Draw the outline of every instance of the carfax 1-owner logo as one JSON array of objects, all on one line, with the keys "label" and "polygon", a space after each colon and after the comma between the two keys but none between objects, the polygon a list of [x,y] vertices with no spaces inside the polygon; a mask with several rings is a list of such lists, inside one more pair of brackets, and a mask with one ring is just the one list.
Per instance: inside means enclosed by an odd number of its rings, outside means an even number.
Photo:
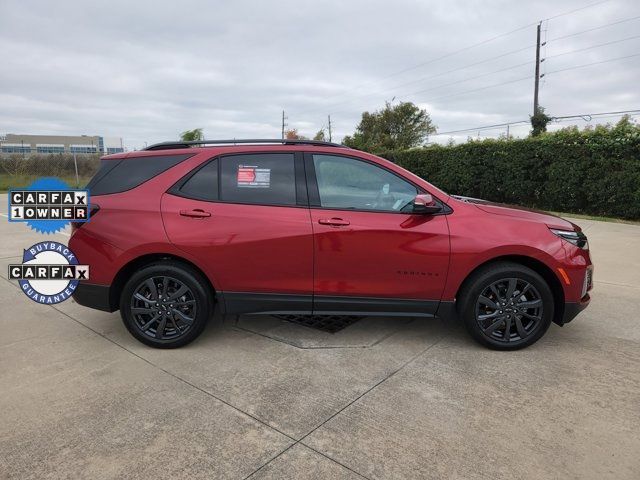
[{"label": "carfax 1-owner logo", "polygon": [[41,233],[55,233],[65,228],[69,222],[89,222],[90,211],[89,204],[89,190],[70,189],[66,183],[56,178],[45,177],[37,180],[27,187],[20,189],[10,189],[8,197],[9,222],[26,222],[29,227]]},{"label": "carfax 1-owner logo", "polygon": [[9,265],[9,279],[18,281],[21,289],[30,299],[43,304],[55,304],[67,300],[73,294],[80,280],[87,280],[89,276],[89,265],[79,265],[77,258],[68,247],[60,243],[52,241],[44,241],[34,245],[24,251],[22,263]]}]

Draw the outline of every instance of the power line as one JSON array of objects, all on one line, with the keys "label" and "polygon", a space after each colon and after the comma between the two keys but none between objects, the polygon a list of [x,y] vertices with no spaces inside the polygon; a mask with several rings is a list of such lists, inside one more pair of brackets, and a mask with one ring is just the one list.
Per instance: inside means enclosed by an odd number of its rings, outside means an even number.
[{"label": "power line", "polygon": [[[454,93],[430,99],[424,100],[422,102],[432,102],[440,100],[485,90],[492,88],[522,81],[533,78],[533,74],[520,78],[506,81],[473,89]],[[634,54],[585,64],[569,67],[548,72],[545,76],[561,72],[588,67],[590,66],[597,65],[630,58],[640,56],[640,52],[639,54]],[[399,98],[406,98],[421,92],[414,92],[409,94],[404,95]],[[344,110],[332,113],[342,113]],[[483,74],[481,76],[485,76],[488,74]]]},{"label": "power line", "polygon": [[[415,95],[466,82],[523,66],[530,65],[533,61],[528,61],[522,63],[478,75],[453,82],[443,84],[402,95],[403,98]],[[579,49],[549,56],[544,60],[582,51],[613,44],[633,39],[640,38],[640,34],[622,39]],[[566,68],[545,73],[545,76],[549,74],[590,66],[633,57],[638,55],[628,55],[630,56],[619,57]],[[493,86],[489,86],[476,89],[445,96],[446,97],[439,97],[435,100],[442,98],[446,98],[450,96],[455,96],[489,88]],[[507,83],[511,83],[529,78],[531,77],[523,77],[525,78],[492,85],[499,86]],[[339,113],[345,110],[343,110],[333,113]]]},{"label": "power line", "polygon": [[587,47],[557,54],[551,55],[544,58],[546,59],[555,58],[561,56],[580,52],[596,48],[610,45],[634,39],[640,38],[640,35],[636,35],[634,36],[628,37],[621,39],[616,40]]},{"label": "power line", "polygon": [[552,117],[553,120],[559,120],[576,118],[580,118],[585,119],[586,117],[590,118],[594,117],[609,116],[615,116],[640,113],[640,109],[632,109],[634,110],[614,111],[607,112],[591,113],[574,115],[558,116]]},{"label": "power line", "polygon": [[613,22],[584,30],[561,36],[552,38],[547,41],[548,43],[563,39],[568,38],[608,27],[635,20],[640,19],[640,15],[631,18],[623,19]]},{"label": "power line", "polygon": [[[492,37],[486,39],[476,43],[447,53],[442,55],[420,63],[389,74],[378,79],[378,81],[387,79],[422,67],[429,64],[436,62],[463,52],[486,44],[496,40],[513,34],[540,23],[536,21]],[[612,0],[600,0],[569,11],[563,12],[547,18],[540,21],[546,21],[568,15],[611,1]],[[371,84],[371,81],[356,86],[342,93],[334,95],[328,98],[340,97],[347,94],[355,90]]]},{"label": "power line", "polygon": [[530,65],[534,61],[528,61],[500,69],[478,75],[466,78],[453,82],[437,85],[439,86],[432,87],[403,95],[404,97],[411,96],[445,87],[462,83],[484,77],[505,71],[511,70],[520,67],[527,65]]},{"label": "power line", "polygon": [[[608,116],[616,116],[640,113],[640,109],[632,109],[634,110],[612,111],[608,112],[590,113],[573,115],[557,116],[552,117],[553,121],[581,118],[586,121],[591,121],[586,119],[588,118]],[[472,132],[498,128],[503,128],[511,125],[515,125],[525,123],[530,123],[530,120],[519,120],[517,121],[507,122],[503,123],[455,130],[448,131],[431,134],[432,136],[449,135],[459,133]]]},{"label": "power line", "polygon": [[636,54],[633,54],[614,58],[601,61],[584,64],[565,68],[552,71],[547,73],[547,76],[552,74],[581,68],[607,63],[614,61],[622,60],[634,57],[640,56],[640,52]]},{"label": "power line", "polygon": [[[422,102],[431,102],[443,99],[475,92],[504,85],[521,81],[532,78],[534,76],[530,75],[528,76],[503,82],[482,87],[464,91],[446,95],[430,99],[425,100]],[[405,98],[422,92],[415,92],[413,93],[404,95],[397,98]],[[334,113],[341,113],[345,111],[345,110],[331,112]]]},{"label": "power line", "polygon": [[[492,61],[506,56],[533,48],[534,45],[528,45],[528,46],[517,49],[482,60],[468,64],[452,69],[415,80],[407,82],[391,87],[379,90],[366,94],[357,96],[352,99],[345,102],[337,102],[321,108],[303,111],[298,115],[302,115],[306,113],[330,109],[336,106],[342,106],[348,104],[383,93],[398,89],[399,88],[439,77]],[[514,67],[508,67],[507,69],[512,68],[516,68]]]},{"label": "power line", "polygon": [[542,21],[546,21],[554,19],[571,14],[575,13],[579,11],[599,5],[610,1],[612,0],[600,0],[602,1],[595,2],[572,10],[543,19]]},{"label": "power line", "polygon": [[459,133],[482,130],[498,128],[503,128],[512,125],[523,123],[529,123],[529,120],[519,120],[521,121],[516,121],[490,125],[472,128],[462,129],[442,132],[438,132],[430,135],[432,136],[445,135],[449,135]]},{"label": "power line", "polygon": [[[532,78],[531,76],[521,78],[499,83],[471,90],[456,93],[436,98],[428,100],[424,102],[430,102],[442,99],[483,90],[491,88],[521,81]],[[547,73],[547,75],[590,66],[612,62],[613,61],[622,60],[634,57],[640,56],[640,53],[635,54],[589,63],[552,71]]]},{"label": "power line", "polygon": [[533,78],[532,74],[528,76],[516,79],[498,83],[474,89],[456,93],[450,94],[435,98],[424,100],[424,102],[431,102],[446,98],[448,98],[484,90],[504,85],[514,83]]},{"label": "power line", "polygon": [[[517,49],[479,61],[468,64],[436,74],[380,90],[364,95],[358,96],[351,101],[337,103],[324,108],[330,108],[333,106],[347,104],[382,93],[388,92],[406,86],[421,82],[485,63],[500,58],[532,48],[535,45],[531,45]],[[606,46],[638,38],[640,38],[640,34],[613,41],[599,44],[567,52],[551,55],[545,55],[544,60],[548,59],[589,50],[595,48]],[[561,39],[602,28],[618,24],[632,20],[639,19],[640,15],[629,19],[621,20],[573,34],[556,38],[548,41],[546,39],[543,43],[546,52],[546,44],[551,41]],[[530,63],[528,62],[501,70],[493,71],[496,73]],[[485,75],[482,75],[464,80],[465,81],[480,77]],[[427,90],[422,90],[414,93],[421,93]],[[546,66],[545,71],[541,77],[546,74]],[[461,83],[459,82],[454,82],[450,84]]]}]

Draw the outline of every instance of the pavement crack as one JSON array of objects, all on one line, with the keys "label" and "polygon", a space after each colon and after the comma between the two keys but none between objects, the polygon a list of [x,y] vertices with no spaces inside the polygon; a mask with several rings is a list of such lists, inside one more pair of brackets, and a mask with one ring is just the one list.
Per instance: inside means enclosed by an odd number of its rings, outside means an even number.
[{"label": "pavement crack", "polygon": [[[273,426],[261,419],[206,390],[171,372],[159,366],[115,341],[104,334],[79,321],[67,313],[61,310],[54,305],[46,305],[82,327],[87,329],[123,350],[136,357],[155,368],[183,383],[218,401],[240,413],[252,419],[262,425],[284,436],[290,440],[297,443],[297,439]],[[4,277],[3,279],[15,288],[20,288]]]},{"label": "pavement crack", "polygon": [[333,458],[327,454],[316,449],[303,442],[304,440],[316,431],[345,410],[379,386],[391,378],[440,342],[444,337],[444,335],[438,338],[435,342],[429,345],[403,363],[400,367],[393,371],[338,410],[331,415],[301,438],[274,456],[258,468],[243,480],[249,479],[276,459],[295,446],[295,445],[300,444],[316,453],[346,469],[362,478],[369,480],[369,478],[357,471]]},{"label": "pavement crack", "polygon": [[[366,390],[330,416],[302,437],[298,442],[303,442],[308,437],[335,417],[385,382],[394,376],[429,350],[438,344],[444,337],[444,335],[442,335],[433,343],[429,345],[408,360],[395,370],[390,373],[368,389]],[[305,446],[309,445],[304,444]]]},{"label": "pavement crack", "polygon": [[619,286],[625,287],[638,289],[640,286],[623,283],[610,282],[606,281],[598,280],[594,280],[595,285],[596,284],[600,283],[608,285]]}]

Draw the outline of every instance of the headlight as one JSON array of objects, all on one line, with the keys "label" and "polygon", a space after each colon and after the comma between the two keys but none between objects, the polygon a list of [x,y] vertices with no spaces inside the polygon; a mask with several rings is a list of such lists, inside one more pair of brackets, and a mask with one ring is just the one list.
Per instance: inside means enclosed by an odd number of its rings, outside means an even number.
[{"label": "headlight", "polygon": [[588,241],[586,236],[583,232],[579,231],[571,231],[554,229],[550,229],[551,232],[557,236],[578,247],[584,250],[588,250],[589,248]]}]

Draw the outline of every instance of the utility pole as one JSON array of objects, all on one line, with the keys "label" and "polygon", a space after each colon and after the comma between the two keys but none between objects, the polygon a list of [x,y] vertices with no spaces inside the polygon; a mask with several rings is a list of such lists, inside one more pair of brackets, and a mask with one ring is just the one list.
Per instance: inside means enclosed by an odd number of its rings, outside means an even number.
[{"label": "utility pole", "polygon": [[331,118],[329,114],[328,116],[328,130],[329,142],[333,141],[332,140],[332,133]]},{"label": "utility pole", "polygon": [[541,21],[537,27],[536,57],[535,73],[534,96],[534,104],[533,115],[537,114],[539,107],[538,97],[539,91],[540,67],[540,57],[541,35]]},{"label": "utility pole", "polygon": [[285,116],[285,112],[283,109],[282,114],[282,129],[281,138],[284,139],[285,137],[285,127],[287,126],[286,119],[289,118]]}]

